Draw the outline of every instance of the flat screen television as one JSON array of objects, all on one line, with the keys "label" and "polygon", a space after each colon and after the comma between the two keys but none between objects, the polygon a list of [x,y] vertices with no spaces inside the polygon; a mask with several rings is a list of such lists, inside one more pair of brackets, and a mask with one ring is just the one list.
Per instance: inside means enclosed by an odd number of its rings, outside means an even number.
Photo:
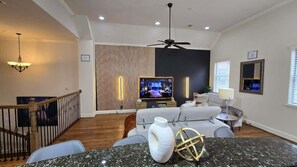
[{"label": "flat screen television", "polygon": [[173,96],[173,84],[174,82],[173,77],[139,77],[138,90],[140,99],[171,99]]}]

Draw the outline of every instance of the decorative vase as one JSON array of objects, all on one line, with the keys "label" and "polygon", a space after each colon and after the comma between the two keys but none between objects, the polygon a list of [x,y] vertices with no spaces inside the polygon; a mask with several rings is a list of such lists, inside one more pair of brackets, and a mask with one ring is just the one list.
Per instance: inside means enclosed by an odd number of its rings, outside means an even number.
[{"label": "decorative vase", "polygon": [[137,103],[141,103],[143,101],[141,99],[137,99]]},{"label": "decorative vase", "polygon": [[170,158],[173,153],[175,140],[174,135],[172,130],[168,125],[168,121],[164,118],[160,117],[156,117],[155,119],[154,117],[154,122],[150,127],[148,133],[148,141],[150,153],[152,157],[156,162],[163,163],[167,162]]}]

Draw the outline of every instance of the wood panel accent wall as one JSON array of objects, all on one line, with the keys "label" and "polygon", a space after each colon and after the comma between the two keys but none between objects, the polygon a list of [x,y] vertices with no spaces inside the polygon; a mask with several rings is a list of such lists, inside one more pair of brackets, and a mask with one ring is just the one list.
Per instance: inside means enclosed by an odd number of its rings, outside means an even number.
[{"label": "wood panel accent wall", "polygon": [[[97,103],[97,110],[114,110],[119,109],[122,104],[124,109],[136,109],[136,100],[138,97],[137,89],[138,87],[138,76],[155,76],[155,49],[153,48],[142,47],[122,46],[96,45],[95,48],[96,69]],[[120,102],[118,94],[119,92],[118,77],[122,75],[124,82],[124,100]]]}]

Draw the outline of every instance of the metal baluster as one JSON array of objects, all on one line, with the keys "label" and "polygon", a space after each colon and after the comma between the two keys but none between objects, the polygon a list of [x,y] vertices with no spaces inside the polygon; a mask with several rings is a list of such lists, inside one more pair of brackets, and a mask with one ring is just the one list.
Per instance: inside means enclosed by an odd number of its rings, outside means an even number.
[{"label": "metal baluster", "polygon": [[[3,149],[2,137],[3,132],[1,130],[0,133],[0,153],[4,152],[2,151],[2,147]],[[1,162],[1,161],[0,160],[0,162]]]},{"label": "metal baluster", "polygon": [[59,137],[61,133],[60,132],[61,118],[61,101],[59,98],[58,109],[58,120],[57,133],[58,133],[57,136]]},{"label": "metal baluster", "polygon": [[18,121],[17,118],[18,114],[17,116],[17,111],[18,110],[14,109],[15,113],[15,130],[16,138],[15,136],[16,144],[17,158],[18,161],[20,159],[19,150],[19,144],[18,129],[18,123],[17,125]]},{"label": "metal baluster", "polygon": [[53,143],[56,139],[57,135],[57,130],[56,132],[57,128],[56,130],[57,125],[56,127],[56,120],[58,125],[58,100],[56,101],[57,105],[56,112],[55,124],[53,126]]},{"label": "metal baluster", "polygon": [[[54,118],[50,117],[51,119],[48,119],[49,133],[49,139],[48,144],[50,145],[52,142],[52,122],[53,124],[52,120]],[[54,105],[54,102],[50,103],[48,104],[50,105]],[[50,112],[54,112],[54,108],[52,111],[48,111]]]},{"label": "metal baluster", "polygon": [[[55,119],[54,115],[55,109],[56,111],[55,107],[53,107],[53,111],[51,111],[52,113],[52,115],[50,123],[50,144],[54,143],[53,142],[53,138],[54,140],[53,135],[53,133],[54,129],[53,131],[55,120],[53,119]],[[53,106],[55,106],[56,102],[55,104],[56,101],[51,103],[53,103]]]},{"label": "metal baluster", "polygon": [[40,125],[40,121],[38,116],[41,115],[39,113],[39,109],[40,109],[38,105],[37,109],[38,108],[36,112],[36,116],[37,116],[36,120],[37,124],[37,130],[39,134],[40,138],[40,144],[41,148],[43,144],[42,141],[43,135],[42,134],[42,130]]},{"label": "metal baluster", "polygon": [[[0,131],[0,153],[4,152],[2,151],[3,145],[4,143],[2,141],[2,137],[3,133],[4,132]],[[3,108],[1,111],[3,112]],[[1,125],[0,128],[2,128]],[[2,117],[2,114],[1,115]],[[0,162],[1,162],[1,161],[0,160]]]},{"label": "metal baluster", "polygon": [[65,132],[68,128],[69,126],[69,97],[64,98],[66,99],[66,123]]},{"label": "metal baluster", "polygon": [[62,127],[63,131],[62,130],[63,134],[65,131],[66,119],[65,121],[66,115],[66,108],[65,104],[66,106],[65,99],[64,97],[63,100],[64,101],[63,105],[64,103],[63,108],[63,129]]},{"label": "metal baluster", "polygon": [[[46,142],[45,146],[48,146],[49,144],[49,135],[48,122],[48,118],[44,120],[44,124],[46,132],[46,134],[45,139],[46,137]],[[45,113],[47,109],[44,110]],[[44,108],[45,108],[45,104],[44,103]]]},{"label": "metal baluster", "polygon": [[[27,124],[27,134],[26,134],[28,138],[27,139],[27,155],[29,156],[31,154],[30,145],[30,130],[31,126],[29,125],[31,125],[31,121],[30,117],[28,117],[29,121],[28,119],[29,124]],[[24,160],[26,158],[26,154],[24,154]],[[29,114],[29,109],[27,109],[27,110]]]},{"label": "metal baluster", "polygon": [[[25,155],[25,138],[23,138],[21,139],[22,143],[21,146],[22,144],[21,148],[22,146],[21,150],[22,149],[21,153],[24,155]],[[22,131],[22,135],[26,135],[24,133],[24,129],[25,123],[23,123],[27,121],[23,120],[21,127]],[[23,111],[26,112],[27,112],[29,115],[28,110]],[[23,157],[24,160],[26,157]],[[23,119],[25,119],[24,117]]]},{"label": "metal baluster", "polygon": [[[49,129],[49,124],[48,117],[45,121],[46,131],[46,143],[47,147],[50,143],[49,144],[49,139],[50,135],[48,134],[50,134]],[[46,110],[45,109],[45,111],[46,111]]]},{"label": "metal baluster", "polygon": [[12,133],[11,126],[11,113],[9,108],[8,110],[8,122],[9,126],[8,124],[9,128],[9,139],[10,145],[9,143],[10,149],[10,154],[11,162],[13,159],[13,148],[12,144],[13,146],[12,139],[12,135],[11,131]]},{"label": "metal baluster", "polygon": [[43,120],[41,120],[41,124],[43,128],[43,134],[44,138],[43,136],[44,142],[43,140],[44,144],[43,146],[46,146],[46,129],[45,124]]},{"label": "metal baluster", "polygon": [[[3,140],[4,146],[3,144],[4,148],[4,163],[7,159],[6,158],[6,142],[5,138],[6,140],[5,134],[3,131],[2,135],[3,133]],[[4,112],[2,108],[2,125],[3,129],[5,129],[4,116]]]}]

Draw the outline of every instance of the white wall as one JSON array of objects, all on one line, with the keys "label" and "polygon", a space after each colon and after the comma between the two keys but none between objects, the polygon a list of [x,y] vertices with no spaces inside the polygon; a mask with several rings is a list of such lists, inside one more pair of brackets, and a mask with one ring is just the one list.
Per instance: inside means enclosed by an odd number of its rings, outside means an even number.
[{"label": "white wall", "polygon": [[[79,69],[79,86],[82,91],[81,96],[81,106],[80,104],[81,110],[81,116],[84,117],[93,117],[95,116],[96,106],[96,98],[95,77],[95,58],[94,45],[93,40],[82,40],[77,44],[79,45],[78,49]],[[90,62],[82,62],[80,61],[81,57],[80,56],[81,54],[85,54],[90,55]]]},{"label": "white wall", "polygon": [[71,42],[53,42],[31,41],[23,41],[21,38],[21,54],[24,62],[31,62],[32,64],[30,67],[21,73],[18,72],[6,63],[7,60],[17,61],[18,53],[18,49],[17,40],[6,40],[0,39],[0,105],[16,104],[16,96],[58,96],[73,92],[78,90],[78,72],[77,49],[77,45],[75,41]]},{"label": "white wall", "polygon": [[[149,44],[160,43],[156,40],[164,40],[168,38],[168,28],[148,26],[131,25],[110,23],[98,22],[91,22],[91,25],[93,33],[94,42],[102,44],[124,45],[131,46],[145,46]],[[209,31],[200,31],[188,29],[180,29],[172,28],[172,36],[171,38],[177,41],[188,41],[192,44],[185,48],[202,49],[210,49],[213,42],[217,37],[220,33]]]},{"label": "white wall", "polygon": [[[236,92],[236,96],[241,100],[239,106],[244,112],[244,118],[249,122],[259,127],[294,141],[297,142],[297,133],[296,129],[297,125],[297,108],[287,106],[289,73],[290,63],[290,52],[289,47],[297,44],[297,24],[296,20],[297,16],[297,1],[295,1],[285,5],[240,26],[227,32],[223,33],[213,49],[211,55],[211,79],[210,83],[213,83],[213,66],[214,62],[227,59],[231,61],[230,87],[235,88]],[[238,92],[239,86],[240,66],[240,62],[247,61],[247,51],[258,50],[258,59],[265,59],[264,80],[264,95],[256,95]]]}]

